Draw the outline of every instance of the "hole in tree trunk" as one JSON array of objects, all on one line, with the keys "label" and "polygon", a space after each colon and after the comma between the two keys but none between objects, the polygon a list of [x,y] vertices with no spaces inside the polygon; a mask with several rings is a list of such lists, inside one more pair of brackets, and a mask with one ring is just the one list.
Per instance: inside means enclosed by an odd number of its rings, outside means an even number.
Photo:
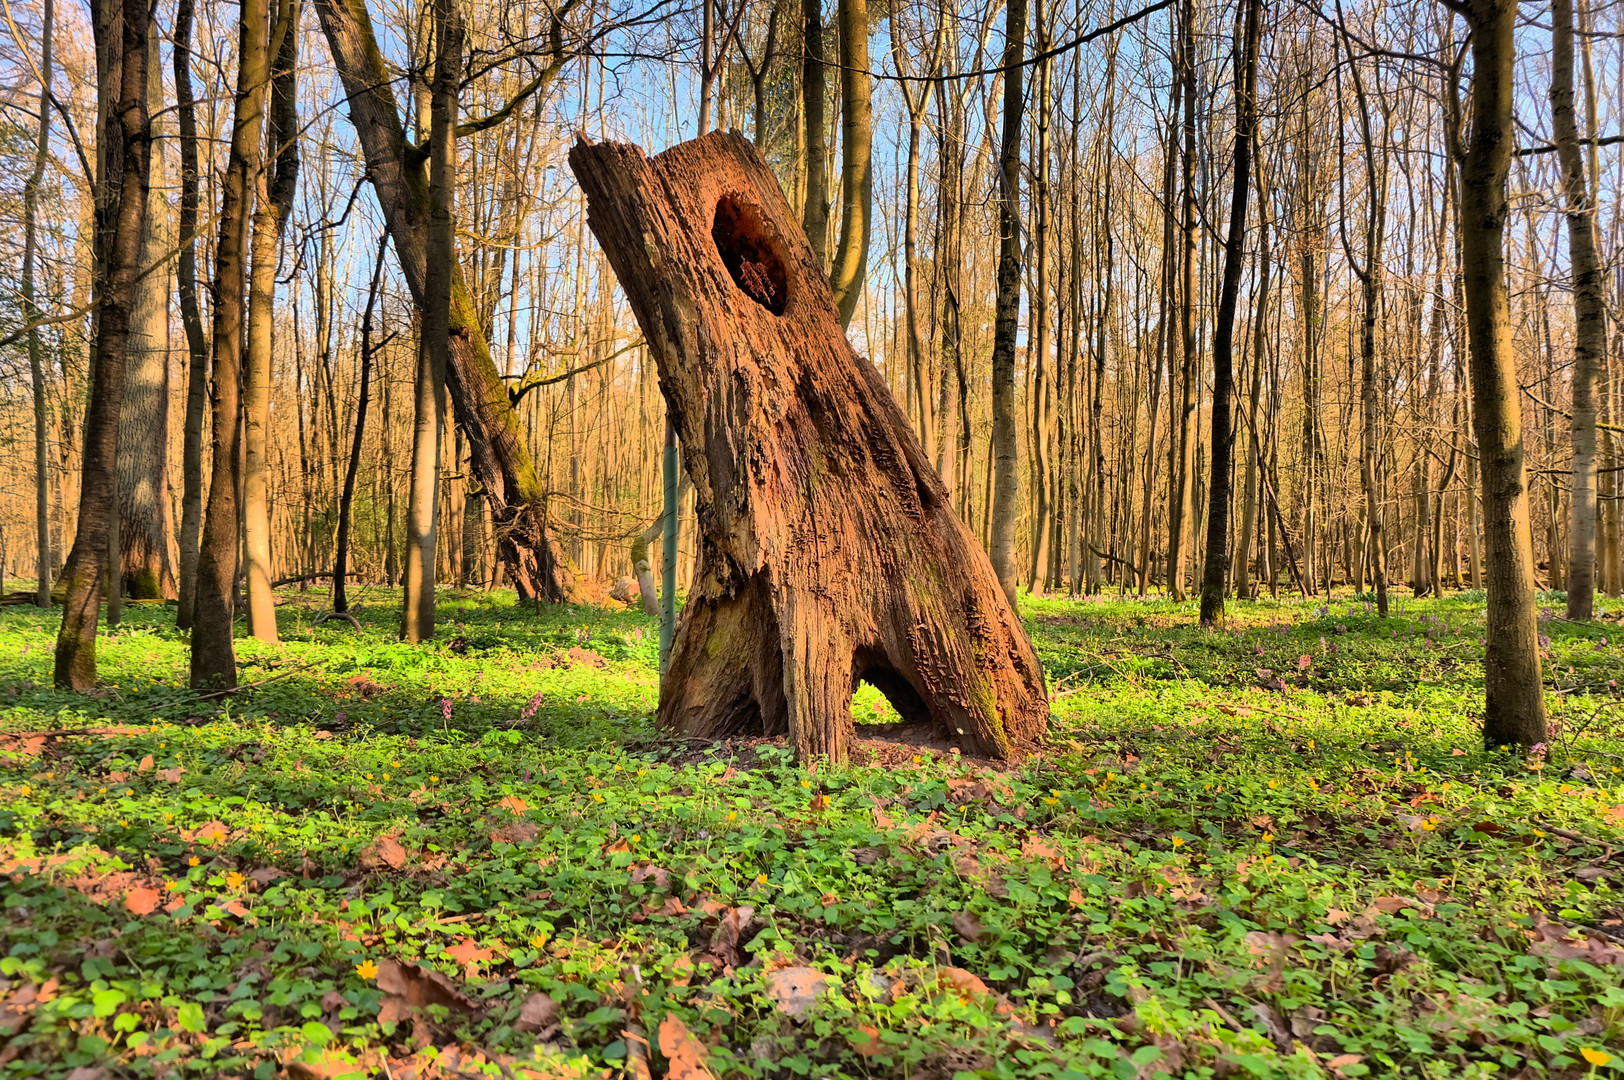
[{"label": "hole in tree trunk", "polygon": [[[854,664],[853,723],[860,737],[948,749],[956,744],[933,719],[923,699],[909,682],[889,667],[883,657],[867,656],[859,652]],[[866,693],[864,684],[873,690]]]},{"label": "hole in tree trunk", "polygon": [[736,285],[756,302],[776,315],[783,315],[787,300],[787,279],[784,263],[777,252],[775,243],[757,210],[724,195],[718,202],[711,235],[723,262]]}]

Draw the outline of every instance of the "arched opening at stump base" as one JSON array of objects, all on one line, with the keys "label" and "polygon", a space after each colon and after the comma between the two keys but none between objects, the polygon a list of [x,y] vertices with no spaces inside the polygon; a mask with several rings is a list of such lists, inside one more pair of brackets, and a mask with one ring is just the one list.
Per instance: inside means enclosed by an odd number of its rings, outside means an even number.
[{"label": "arched opening at stump base", "polygon": [[857,739],[886,741],[944,750],[959,747],[959,741],[947,725],[935,719],[918,691],[880,656],[860,652],[854,659],[852,714],[854,734]]}]

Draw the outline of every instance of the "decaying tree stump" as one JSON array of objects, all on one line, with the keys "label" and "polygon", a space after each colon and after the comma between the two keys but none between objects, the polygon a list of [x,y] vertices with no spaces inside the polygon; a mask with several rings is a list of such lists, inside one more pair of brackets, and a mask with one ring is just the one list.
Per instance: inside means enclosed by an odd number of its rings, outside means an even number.
[{"label": "decaying tree stump", "polygon": [[1047,727],[1048,701],[1039,662],[982,549],[951,507],[945,488],[878,371],[850,347],[812,250],[772,174],[749,142],[737,133],[712,133],[648,159],[635,145],[576,143],[569,160],[588,198],[589,223],[610,260],[650,346],[696,490],[700,538],[699,567],[677,631],[658,710],[662,726],[699,738],[789,733],[802,760],[844,757],[853,729],[849,702],[859,679],[880,689],[908,723],[927,722],[974,754],[1006,757],[1037,740]]}]

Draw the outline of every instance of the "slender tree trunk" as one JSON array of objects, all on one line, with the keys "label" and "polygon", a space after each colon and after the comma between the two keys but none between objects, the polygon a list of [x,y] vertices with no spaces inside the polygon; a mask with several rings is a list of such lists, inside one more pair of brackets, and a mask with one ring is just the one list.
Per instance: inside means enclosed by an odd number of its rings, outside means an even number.
[{"label": "slender tree trunk", "polygon": [[999,221],[1000,239],[992,364],[992,431],[994,484],[991,497],[989,551],[992,565],[1012,609],[1019,611],[1015,542],[1019,478],[1015,391],[1015,372],[1022,272],[1020,185],[1022,124],[1025,106],[1024,59],[1027,17],[1027,0],[1007,0],[1006,9],[1003,115],[999,162]]},{"label": "slender tree trunk", "polygon": [[98,297],[90,396],[86,409],[78,529],[64,569],[64,611],[56,645],[54,678],[57,687],[83,691],[96,683],[96,637],[103,573],[109,549],[109,531],[116,516],[116,463],[132,304],[140,267],[141,240],[149,193],[150,117],[147,106],[148,8],[144,0],[106,0],[94,19],[98,55],[108,58],[110,68],[100,82],[104,93],[118,96],[101,107],[99,198],[96,215],[96,244],[103,275]]},{"label": "slender tree trunk", "polygon": [[445,421],[445,381],[449,358],[452,276],[455,259],[454,241],[456,162],[455,144],[463,42],[462,16],[455,0],[434,0],[435,56],[429,175],[428,269],[415,390],[415,413],[411,487],[407,521],[408,544],[401,638],[413,644],[434,636],[437,529],[441,432]]},{"label": "slender tree trunk", "polygon": [[[1183,80],[1174,78],[1171,89],[1162,196],[1163,220],[1161,279],[1158,301],[1159,310],[1150,382],[1144,483],[1145,498],[1142,511],[1138,573],[1138,595],[1146,595],[1152,571],[1153,523],[1154,498],[1150,495],[1156,489],[1157,432],[1164,360],[1169,374],[1168,400],[1170,409],[1172,401],[1171,371],[1177,331],[1173,316],[1173,296],[1176,286],[1174,253],[1176,229],[1175,202],[1178,178],[1178,145],[1177,122],[1182,102]],[[1173,511],[1170,499],[1169,512]]]},{"label": "slender tree trunk", "polygon": [[[36,302],[34,272],[38,247],[38,196],[49,154],[52,108],[54,0],[42,0],[39,123],[32,170],[24,186],[24,247],[20,283],[23,317],[31,322],[41,318]],[[51,551],[48,443],[49,429],[46,399],[44,347],[37,326],[29,330],[27,337],[32,399],[34,447],[36,555],[36,605],[43,609],[50,607],[54,565]]]},{"label": "slender tree trunk", "polygon": [[276,26],[270,90],[270,107],[265,164],[255,182],[257,198],[252,224],[247,340],[244,367],[243,414],[244,469],[243,484],[244,549],[247,579],[249,632],[262,642],[278,641],[273,580],[269,475],[271,389],[274,361],[275,277],[281,240],[296,187],[298,163],[296,95],[298,8],[296,0],[280,0]]},{"label": "slender tree trunk", "polygon": [[1535,595],[1535,578],[1524,461],[1519,395],[1512,341],[1504,252],[1504,226],[1508,208],[1507,181],[1516,136],[1513,121],[1516,0],[1471,0],[1461,6],[1472,30],[1471,135],[1461,157],[1462,198],[1460,219],[1474,420],[1481,460],[1488,599],[1484,736],[1487,746],[1531,746],[1547,739]]},{"label": "slender tree trunk", "polygon": [[[1358,62],[1349,65],[1359,109],[1366,165],[1367,199],[1364,266],[1360,266],[1348,253],[1361,286],[1360,365],[1361,425],[1361,467],[1368,560],[1374,580],[1379,618],[1388,617],[1387,567],[1384,510],[1382,504],[1381,448],[1378,435],[1379,413],[1377,350],[1384,278],[1384,243],[1386,223],[1386,167],[1379,167],[1367,96]],[[1359,572],[1362,580],[1365,566],[1362,562]],[[1383,138],[1389,134],[1384,126]]]},{"label": "slender tree trunk", "polygon": [[[1050,571],[1050,535],[1053,523],[1053,486],[1051,468],[1052,399],[1053,395],[1050,359],[1049,289],[1050,285],[1049,156],[1049,124],[1052,92],[1051,65],[1047,60],[1039,62],[1036,81],[1038,122],[1035,152],[1033,205],[1035,219],[1031,244],[1035,251],[1035,270],[1029,302],[1032,326],[1029,366],[1031,370],[1030,404],[1033,453],[1031,463],[1033,499],[1030,572],[1030,590],[1033,596],[1042,596]],[[1047,23],[1043,0],[1037,0],[1035,50],[1041,53],[1047,50]]]},{"label": "slender tree trunk", "polygon": [[196,277],[196,239],[199,202],[197,136],[190,67],[193,0],[176,0],[173,57],[180,163],[180,193],[178,211],[180,247],[176,268],[177,297],[187,343],[187,381],[185,414],[183,423],[182,510],[180,534],[177,627],[185,631],[193,625],[203,504],[203,427],[208,405],[207,369],[208,351],[198,300]]},{"label": "slender tree trunk", "polygon": [[1233,337],[1240,282],[1244,269],[1244,246],[1255,124],[1255,84],[1262,0],[1246,0],[1244,31],[1236,53],[1236,124],[1233,157],[1233,190],[1225,249],[1225,262],[1213,345],[1214,387],[1212,410],[1212,450],[1207,519],[1207,531],[1200,602],[1200,621],[1203,626],[1220,627],[1224,624],[1224,599],[1227,575],[1233,436],[1231,413],[1233,394]]},{"label": "slender tree trunk", "polygon": [[864,289],[872,216],[872,187],[871,146],[872,140],[871,77],[868,72],[868,13],[866,0],[838,0],[842,110],[842,218],[840,238],[831,269],[831,285],[843,325],[848,327]]},{"label": "slender tree trunk", "polygon": [[[505,570],[520,596],[564,602],[578,597],[574,570],[563,547],[553,537],[546,518],[546,489],[524,439],[519,415],[497,369],[459,267],[452,266],[451,355],[447,375],[451,404],[470,444],[471,464],[490,505]],[[388,70],[362,0],[317,0],[316,8],[345,92],[351,118],[406,283],[418,308],[423,308],[428,266],[427,227],[429,185],[421,152],[407,143]],[[569,56],[556,52],[539,78],[554,79]],[[335,499],[339,454],[336,431],[331,435]]]},{"label": "slender tree trunk", "polygon": [[805,160],[805,196],[803,214],[803,226],[821,267],[829,267],[828,237],[829,199],[826,107],[828,98],[821,0],[802,0],[803,61],[801,71],[801,89]]},{"label": "slender tree trunk", "polygon": [[190,680],[193,686],[236,686],[236,666],[233,639],[236,582],[240,542],[238,475],[242,447],[239,384],[242,373],[249,221],[253,195],[253,180],[264,166],[261,141],[268,87],[268,0],[241,0],[238,78],[233,132],[221,194],[213,312],[212,431],[212,475],[200,549]]},{"label": "slender tree trunk", "polygon": [[[928,383],[930,366],[926,354],[921,325],[918,279],[918,240],[920,205],[920,165],[922,132],[932,84],[926,83],[917,90],[904,81],[901,86],[909,119],[909,137],[905,171],[904,258],[904,301],[908,357],[913,380],[919,391],[920,440],[927,449],[934,452],[937,446],[935,413]],[[890,26],[895,62],[900,66],[906,63],[902,29],[898,16],[900,5],[892,5]]]},{"label": "slender tree trunk", "polygon": [[1200,367],[1194,320],[1197,282],[1195,265],[1197,240],[1195,178],[1196,150],[1194,43],[1194,0],[1183,0],[1178,68],[1183,87],[1182,219],[1180,226],[1180,252],[1178,321],[1182,354],[1178,424],[1175,432],[1170,507],[1170,540],[1168,558],[1168,589],[1174,600],[1184,600],[1188,555],[1188,540],[1192,529],[1198,380]]},{"label": "slender tree trunk", "polygon": [[1255,545],[1258,521],[1258,474],[1264,466],[1264,447],[1258,437],[1264,364],[1268,349],[1267,326],[1269,294],[1271,279],[1271,233],[1268,212],[1268,192],[1260,169],[1258,197],[1260,211],[1258,281],[1253,322],[1252,374],[1248,407],[1248,447],[1243,494],[1241,533],[1237,548],[1234,580],[1237,599],[1249,599],[1252,595],[1251,570],[1251,553]]},{"label": "slender tree trunk", "polygon": [[[374,324],[373,319],[379,288],[388,235],[386,230],[381,236],[360,329],[360,368],[354,429],[340,502],[333,566],[332,609],[336,614],[348,612],[346,579],[348,570],[354,491],[362,453],[375,346],[373,340]],[[387,425],[384,434],[387,438]]]},{"label": "slender tree trunk", "polygon": [[1569,619],[1585,620],[1593,617],[1596,561],[1596,519],[1597,383],[1607,350],[1604,281],[1594,238],[1594,211],[1580,147],[1574,100],[1574,57],[1573,0],[1552,0],[1552,83],[1550,93],[1554,130],[1562,172],[1575,305],[1575,340],[1572,382],[1572,474],[1570,504],[1569,559],[1566,614]]}]

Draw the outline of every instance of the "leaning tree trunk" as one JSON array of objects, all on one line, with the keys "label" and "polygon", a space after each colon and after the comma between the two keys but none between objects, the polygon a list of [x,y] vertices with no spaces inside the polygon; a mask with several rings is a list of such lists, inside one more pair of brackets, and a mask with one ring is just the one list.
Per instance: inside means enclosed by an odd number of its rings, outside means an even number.
[{"label": "leaning tree trunk", "polygon": [[[456,420],[468,437],[472,467],[491,509],[503,565],[522,598],[542,597],[559,603],[578,599],[574,567],[547,527],[545,489],[525,446],[517,413],[495,364],[458,264],[451,267],[451,327],[447,387]],[[392,88],[393,78],[385,64],[363,0],[317,0],[315,5],[346,95],[351,119],[407,284],[420,311],[424,307],[428,273],[428,184],[425,152],[408,144]]]},{"label": "leaning tree trunk", "polygon": [[743,135],[715,132],[647,160],[635,146],[578,142],[569,159],[588,197],[589,222],[609,258],[659,365],[661,383],[698,496],[700,563],[662,684],[659,719],[666,726],[699,737],[789,733],[801,758],[844,758],[853,732],[849,699],[858,680],[874,684],[910,722],[927,722],[974,753],[1008,756],[1042,736],[1049,711],[1042,673],[1024,629],[972,534],[951,509],[946,488],[876,368],[851,349],[817,258],[767,166]]}]

